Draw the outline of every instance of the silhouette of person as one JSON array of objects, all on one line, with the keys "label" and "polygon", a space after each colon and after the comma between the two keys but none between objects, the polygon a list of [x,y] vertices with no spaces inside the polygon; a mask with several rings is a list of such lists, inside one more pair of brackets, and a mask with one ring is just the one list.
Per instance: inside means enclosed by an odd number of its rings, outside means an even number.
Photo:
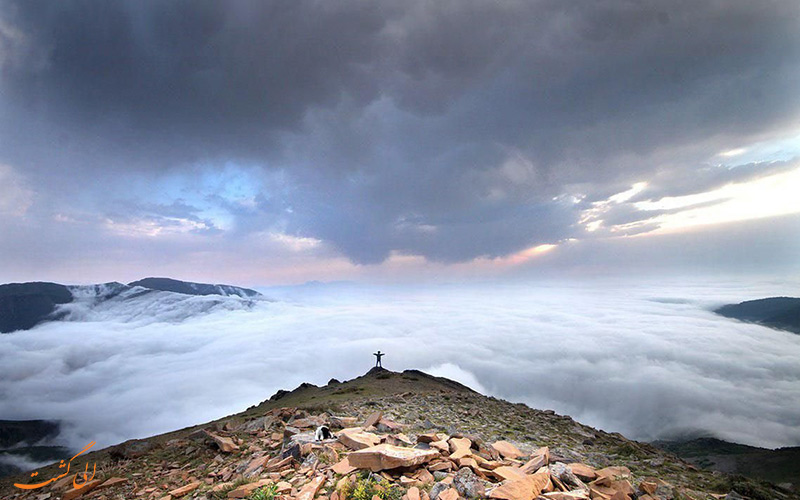
[{"label": "silhouette of person", "polygon": [[381,360],[381,359],[385,354],[386,353],[381,353],[380,349],[377,353],[373,353],[374,357],[375,355],[377,359],[376,363],[376,367],[382,367]]}]

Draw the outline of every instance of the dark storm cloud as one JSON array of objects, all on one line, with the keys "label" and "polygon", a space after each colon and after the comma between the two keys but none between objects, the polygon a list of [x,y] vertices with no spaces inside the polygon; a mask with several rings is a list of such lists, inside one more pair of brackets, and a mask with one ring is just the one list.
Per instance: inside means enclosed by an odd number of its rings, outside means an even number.
[{"label": "dark storm cloud", "polygon": [[[233,215],[238,233],[276,228],[298,236],[320,238],[358,263],[379,262],[394,250],[444,261],[509,254],[532,245],[584,235],[578,221],[585,206],[652,177],[652,197],[691,193],[693,179],[714,186],[740,178],[742,171],[696,165],[717,153],[771,134],[797,119],[800,51],[800,5],[796,2],[637,2],[621,0],[575,4],[559,2],[162,2],[3,2],[0,29],[1,96],[0,159],[24,174],[39,195],[57,207],[77,202],[105,214],[120,201],[119,189],[107,189],[133,176],[146,181],[168,172],[189,177],[231,161],[261,169],[261,190],[246,208],[232,207],[224,194],[208,188],[200,196]],[[584,194],[583,203],[566,202],[565,194]],[[148,201],[168,206],[174,199]],[[152,193],[130,192],[145,199]]]}]

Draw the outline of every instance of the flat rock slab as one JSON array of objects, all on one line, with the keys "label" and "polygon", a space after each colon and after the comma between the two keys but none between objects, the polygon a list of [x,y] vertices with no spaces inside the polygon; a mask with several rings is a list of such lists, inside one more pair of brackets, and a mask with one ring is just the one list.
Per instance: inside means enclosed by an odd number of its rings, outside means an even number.
[{"label": "flat rock slab", "polygon": [[583,481],[592,481],[598,477],[597,472],[591,467],[584,464],[578,463],[570,463],[572,464],[567,464],[567,466],[573,474]]},{"label": "flat rock slab", "polygon": [[174,498],[178,498],[183,496],[193,491],[199,487],[202,483],[199,481],[195,481],[186,485],[168,492]]},{"label": "flat rock slab", "polygon": [[507,482],[490,492],[488,497],[503,500],[532,500],[540,495],[550,482],[550,478],[549,474],[544,472],[527,476],[522,479]]},{"label": "flat rock slab", "polygon": [[338,437],[339,441],[350,449],[359,450],[375,446],[381,442],[381,437],[375,434],[365,431],[360,428],[348,428],[340,431]]},{"label": "flat rock slab", "polygon": [[268,485],[272,483],[272,481],[268,479],[264,479],[251,483],[245,484],[227,493],[227,498],[246,498],[251,495],[252,492],[264,486]]},{"label": "flat rock slab", "polygon": [[121,477],[113,477],[108,479],[97,487],[96,489],[99,490],[127,483],[129,479]]},{"label": "flat rock slab", "polygon": [[62,500],[71,500],[79,497],[91,491],[100,485],[103,482],[99,480],[95,480],[84,483],[81,488],[73,488],[65,492],[62,497]]},{"label": "flat rock slab", "polygon": [[501,455],[506,458],[513,459],[523,456],[523,453],[515,446],[511,443],[506,441],[497,441],[490,446],[494,449]]},{"label": "flat rock slab", "polygon": [[348,457],[350,465],[362,469],[369,469],[374,472],[402,467],[411,467],[426,463],[440,456],[438,452],[434,450],[427,450],[412,448],[407,448],[386,444],[383,444],[359,450],[349,454]]},{"label": "flat rock slab", "polygon": [[503,466],[495,468],[495,469],[491,472],[502,480],[512,480],[524,479],[527,475],[522,469],[518,467],[508,466]]},{"label": "flat rock slab", "polygon": [[335,474],[346,475],[358,469],[350,464],[348,456],[346,457],[330,468]]},{"label": "flat rock slab", "polygon": [[313,500],[319,490],[327,478],[324,476],[317,476],[308,483],[301,489],[296,498],[298,500]]},{"label": "flat rock slab", "polygon": [[531,459],[521,467],[524,472],[528,474],[535,473],[540,468],[549,464],[550,456],[548,447],[542,447],[537,450],[531,455]]}]

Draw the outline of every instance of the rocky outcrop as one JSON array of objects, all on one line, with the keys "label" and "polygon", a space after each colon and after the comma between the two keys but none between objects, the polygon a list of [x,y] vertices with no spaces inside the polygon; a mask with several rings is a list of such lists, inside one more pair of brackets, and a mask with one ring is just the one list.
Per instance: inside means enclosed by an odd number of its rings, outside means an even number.
[{"label": "rocky outcrop", "polygon": [[[323,395],[333,389],[305,387],[309,403],[305,408],[279,407],[279,401],[204,426],[118,446],[117,453],[89,453],[84,459],[98,461],[98,476],[92,490],[67,493],[77,499],[136,499],[146,500],[255,498],[264,487],[278,500],[454,500],[484,498],[510,500],[798,500],[793,491],[744,482],[724,482],[727,478],[701,471],[647,445],[585,427],[566,417],[462,391],[426,384],[421,392],[396,392],[389,395],[332,399],[333,405],[326,402]],[[0,499],[35,500],[39,494],[62,499],[72,486],[70,481],[57,482],[34,494],[0,485]],[[315,425],[325,425],[336,431],[331,439],[314,440]],[[402,374],[394,374],[397,384],[405,384]],[[382,421],[398,425],[381,426]]]}]

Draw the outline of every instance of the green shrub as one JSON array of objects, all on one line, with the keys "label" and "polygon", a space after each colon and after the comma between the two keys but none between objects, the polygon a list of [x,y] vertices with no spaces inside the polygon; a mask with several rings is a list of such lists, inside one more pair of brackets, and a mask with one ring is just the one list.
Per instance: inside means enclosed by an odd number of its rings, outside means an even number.
[{"label": "green shrub", "polygon": [[271,484],[272,485],[265,486],[254,491],[253,491],[249,497],[250,500],[273,500],[277,493],[277,485]]},{"label": "green shrub", "polygon": [[376,480],[374,475],[362,475],[354,484],[346,483],[339,491],[344,500],[370,500],[376,495],[382,500],[401,500],[404,493],[403,489],[396,485],[390,483],[384,479]]}]

